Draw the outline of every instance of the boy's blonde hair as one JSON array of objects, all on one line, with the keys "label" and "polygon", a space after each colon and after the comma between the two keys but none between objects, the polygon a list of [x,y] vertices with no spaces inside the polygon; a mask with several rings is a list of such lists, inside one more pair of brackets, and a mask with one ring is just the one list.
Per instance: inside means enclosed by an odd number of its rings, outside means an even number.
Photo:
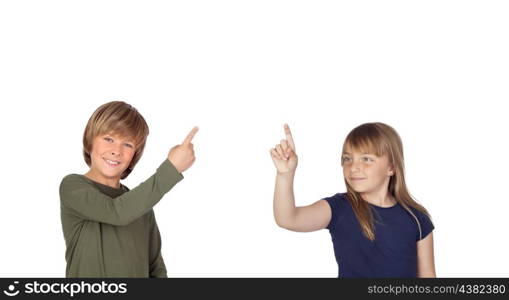
[{"label": "boy's blonde hair", "polygon": [[128,167],[121,175],[121,179],[125,179],[130,174],[141,157],[144,149],[149,130],[147,123],[143,117],[133,106],[121,101],[113,101],[102,105],[93,113],[88,122],[83,135],[83,153],[85,161],[90,168],[91,164],[91,158],[90,153],[92,150],[92,142],[97,136],[105,134],[115,134],[123,137],[132,139],[135,145],[135,153]]},{"label": "boy's blonde hair", "polygon": [[[373,123],[365,123],[355,128],[349,133],[344,142],[342,152],[345,154],[347,147],[361,152],[372,153],[378,156],[382,156],[387,155],[389,162],[394,168],[394,175],[392,175],[389,182],[388,191],[395,199],[415,220],[419,230],[420,238],[422,238],[421,224],[412,209],[418,210],[429,217],[429,214],[425,208],[414,200],[407,188],[405,180],[403,145],[400,137],[394,128],[384,123],[377,122]],[[364,234],[371,241],[375,240],[374,223],[374,218],[367,202],[362,199],[361,195],[352,188],[345,179],[345,184],[347,188],[347,197],[350,202]]]}]

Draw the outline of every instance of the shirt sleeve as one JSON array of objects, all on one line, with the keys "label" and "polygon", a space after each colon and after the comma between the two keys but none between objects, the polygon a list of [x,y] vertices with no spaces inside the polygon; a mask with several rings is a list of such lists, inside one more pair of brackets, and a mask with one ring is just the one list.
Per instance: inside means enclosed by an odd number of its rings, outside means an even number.
[{"label": "shirt sleeve", "polygon": [[329,197],[323,199],[326,200],[329,205],[331,209],[331,220],[326,228],[333,231],[335,227],[338,220],[344,209],[344,200],[340,193],[336,194],[336,195]]},{"label": "shirt sleeve", "polygon": [[152,210],[151,215],[151,227],[150,231],[149,252],[149,277],[154,278],[167,278],[167,272],[161,251],[161,238],[159,230],[157,224],[154,212]]},{"label": "shirt sleeve", "polygon": [[418,241],[423,239],[427,237],[434,229],[434,226],[431,220],[427,215],[422,212],[415,209],[413,209],[414,212],[420,224],[421,230],[421,236],[419,236],[419,232],[417,232],[416,240]]},{"label": "shirt sleeve", "polygon": [[104,194],[80,176],[75,174],[67,175],[62,181],[60,185],[60,197],[61,205],[69,209],[83,219],[114,225],[121,226],[128,224],[145,214],[156,204],[157,204],[168,191],[184,177],[180,174],[167,158],[152,176],[135,188],[115,198],[110,197]]}]

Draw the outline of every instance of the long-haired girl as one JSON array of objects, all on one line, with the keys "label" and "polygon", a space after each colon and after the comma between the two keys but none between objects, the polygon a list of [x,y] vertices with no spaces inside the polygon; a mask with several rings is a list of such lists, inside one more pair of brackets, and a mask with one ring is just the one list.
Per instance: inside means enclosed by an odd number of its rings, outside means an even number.
[{"label": "long-haired girl", "polygon": [[277,170],[274,200],[274,213],[275,221],[280,227],[299,232],[308,232],[327,228],[330,232],[339,269],[339,277],[435,277],[433,242],[433,225],[426,209],[414,200],[408,191],[405,181],[403,149],[400,137],[392,127],[382,123],[367,123],[354,128],[345,139],[342,150],[341,163],[347,191],[322,199],[308,206],[296,207],[294,198],[293,181],[298,160],[292,135],[288,126],[285,123],[285,138],[271,150],[271,156]]}]

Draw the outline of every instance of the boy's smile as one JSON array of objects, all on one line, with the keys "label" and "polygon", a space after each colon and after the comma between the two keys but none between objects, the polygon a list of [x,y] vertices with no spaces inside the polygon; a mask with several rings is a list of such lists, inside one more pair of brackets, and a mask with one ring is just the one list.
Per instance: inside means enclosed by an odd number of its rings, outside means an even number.
[{"label": "boy's smile", "polygon": [[116,188],[120,186],[119,182],[122,174],[129,165],[135,153],[135,145],[130,139],[113,134],[104,134],[94,138],[90,155],[91,159],[91,169],[84,175],[97,182]]},{"label": "boy's smile", "polygon": [[112,160],[104,158],[103,158],[108,164],[108,165],[112,167],[116,167],[119,166],[120,162],[121,161]]}]

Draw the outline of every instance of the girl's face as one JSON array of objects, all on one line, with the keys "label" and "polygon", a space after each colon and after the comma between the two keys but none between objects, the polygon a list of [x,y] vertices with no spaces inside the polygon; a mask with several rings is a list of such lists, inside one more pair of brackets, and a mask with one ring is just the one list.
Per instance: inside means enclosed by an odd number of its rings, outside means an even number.
[{"label": "girl's face", "polygon": [[363,153],[346,148],[342,156],[342,164],[344,177],[353,190],[359,193],[368,193],[377,192],[383,189],[387,189],[390,178],[393,174],[393,169],[386,154],[383,156],[378,156],[372,153]]},{"label": "girl's face", "polygon": [[91,168],[90,172],[96,181],[109,185],[112,183],[119,183],[122,174],[128,167],[135,153],[135,147],[134,142],[129,139],[113,134],[105,134],[94,137],[92,149],[90,154],[91,158]]}]

